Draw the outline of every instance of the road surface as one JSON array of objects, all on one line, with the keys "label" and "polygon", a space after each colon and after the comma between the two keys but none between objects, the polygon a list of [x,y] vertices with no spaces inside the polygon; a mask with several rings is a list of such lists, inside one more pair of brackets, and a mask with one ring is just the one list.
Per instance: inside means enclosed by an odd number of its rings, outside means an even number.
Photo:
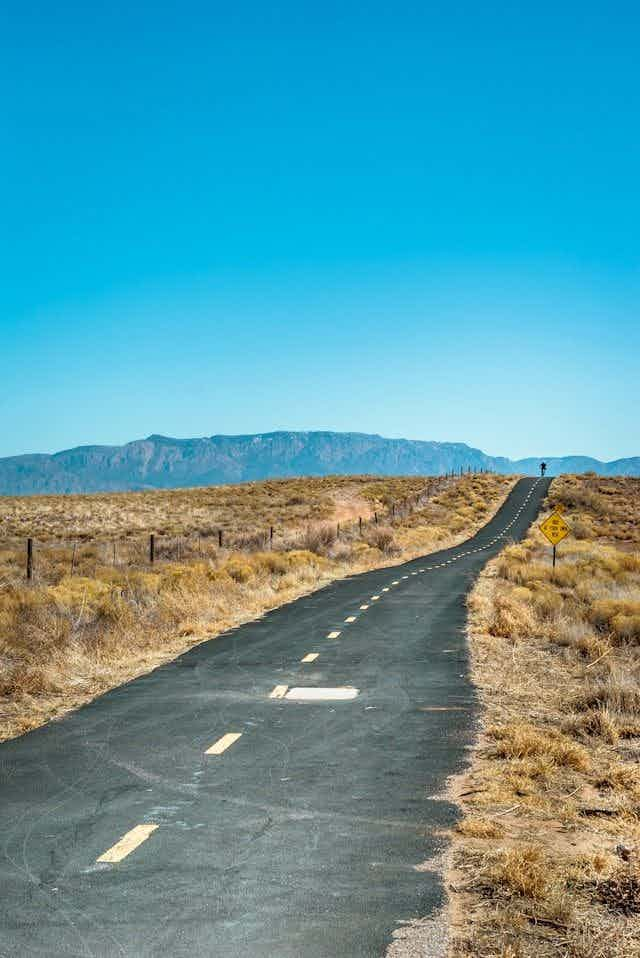
[{"label": "road surface", "polygon": [[58,722],[1,745],[0,954],[3,958],[77,956],[196,958],[379,958],[401,922],[435,913],[444,899],[438,872],[415,868],[442,849],[442,831],[456,821],[456,808],[441,797],[448,776],[460,770],[473,735],[476,701],[467,676],[464,597],[485,562],[510,539],[519,539],[535,517],[550,480],[522,479],[493,520],[465,544],[415,561],[342,580],[193,649],[175,661],[109,693]]}]

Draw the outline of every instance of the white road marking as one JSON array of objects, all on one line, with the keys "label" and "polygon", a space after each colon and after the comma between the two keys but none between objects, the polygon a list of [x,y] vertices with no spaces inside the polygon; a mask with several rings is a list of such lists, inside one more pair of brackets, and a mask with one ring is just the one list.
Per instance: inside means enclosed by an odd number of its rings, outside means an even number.
[{"label": "white road marking", "polygon": [[126,857],[148,838],[159,826],[156,824],[142,824],[136,826],[129,831],[114,845],[102,854],[96,861],[108,863],[117,863]]},{"label": "white road marking", "polygon": [[360,606],[360,610],[364,611],[368,609],[369,607],[369,605],[368,604],[364,604]]},{"label": "white road marking", "polygon": [[353,616],[349,616],[344,620],[345,622],[346,623],[351,623],[356,621],[356,616],[351,615]]},{"label": "white road marking", "polygon": [[335,639],[339,637],[341,633],[340,631],[331,631],[327,636],[327,638],[331,639]]},{"label": "white road marking", "polygon": [[309,663],[315,661],[318,657],[320,653],[307,653],[301,660],[302,663]]},{"label": "white road marking", "polygon": [[241,737],[243,733],[226,733],[209,748],[205,752],[205,754],[212,755],[220,755],[225,751]]},{"label": "white road marking", "polygon": [[395,585],[393,586],[400,584],[399,580],[394,580],[393,582],[392,580],[392,585]]},{"label": "white road marking", "polygon": [[374,595],[371,597],[371,601],[378,601],[380,598],[380,596],[378,595]]},{"label": "white road marking", "polygon": [[268,697],[278,699],[284,697],[287,691],[288,687],[287,685],[276,685]]},{"label": "white road marking", "polygon": [[327,701],[350,700],[355,699],[359,693],[359,689],[351,687],[323,688],[312,688],[296,687],[289,690],[286,696],[286,700],[301,701]]}]

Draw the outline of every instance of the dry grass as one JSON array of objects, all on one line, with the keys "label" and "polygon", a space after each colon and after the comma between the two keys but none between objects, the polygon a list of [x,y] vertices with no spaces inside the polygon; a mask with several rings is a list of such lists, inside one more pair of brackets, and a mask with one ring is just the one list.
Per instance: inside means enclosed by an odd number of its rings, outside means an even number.
[{"label": "dry grass", "polygon": [[386,511],[393,503],[400,512],[428,490],[434,493],[439,483],[438,478],[421,476],[401,477],[379,477],[363,475],[277,479],[229,485],[166,490],[78,495],[43,495],[27,497],[0,497],[0,540],[31,536],[43,541],[102,539],[105,535],[122,540],[152,531],[169,537],[217,534],[219,528],[232,537],[261,532],[273,525],[281,536],[308,523],[331,519],[335,521],[371,516],[376,509]]},{"label": "dry grass", "polygon": [[456,824],[456,830],[459,834],[474,838],[489,839],[501,838],[504,833],[502,825],[495,821],[480,817],[469,816]]},{"label": "dry grass", "polygon": [[489,753],[493,757],[503,759],[521,759],[535,757],[544,757],[553,766],[569,768],[585,771],[589,769],[589,758],[584,749],[566,736],[553,729],[538,729],[533,725],[522,722],[513,722],[490,727],[487,731],[487,736],[495,742]]},{"label": "dry grass", "polygon": [[[370,509],[370,496],[378,481],[371,476],[273,480],[232,485],[138,492],[0,498],[0,526],[3,538],[31,535],[41,540],[64,538],[101,538],[107,530],[110,536],[122,538],[152,531],[169,536],[182,536],[221,529],[230,534],[251,532],[274,525],[282,529],[332,517],[334,510],[333,495],[342,495],[346,499],[358,498],[364,510]],[[398,497],[424,488],[424,478],[395,479],[395,492]],[[380,494],[388,494],[388,479],[380,482]]]},{"label": "dry grass", "polygon": [[[451,870],[453,934],[451,956],[492,956],[596,958],[638,958],[640,950],[640,686],[640,480],[568,476],[553,480],[548,505],[558,505],[577,534],[559,546],[559,564],[553,572],[549,548],[535,524],[524,543],[508,547],[483,572],[469,600],[472,670],[483,703],[484,729],[469,772],[455,785],[465,814],[455,831]],[[475,826],[479,820],[500,824],[500,834]]]},{"label": "dry grass", "polygon": [[[500,505],[515,480],[506,477],[483,475],[444,481],[422,477],[401,478],[344,477],[273,481],[232,487],[125,494],[0,499],[1,526],[10,537],[0,548],[0,738],[19,734],[172,657],[189,647],[342,576],[414,557],[455,543],[474,532]],[[24,581],[24,543],[14,537],[36,535],[36,577],[31,585]],[[217,548],[217,535],[207,538],[204,522],[208,516],[211,529],[223,528],[243,549]],[[264,551],[264,537],[254,530],[272,524],[279,526],[272,551]],[[151,530],[158,535],[156,564],[148,565],[145,538]],[[83,534],[83,546],[75,549],[66,536]],[[361,535],[356,516],[371,516]],[[390,502],[394,502],[393,517],[385,516]],[[374,512],[379,512],[379,526],[372,521]]]}]

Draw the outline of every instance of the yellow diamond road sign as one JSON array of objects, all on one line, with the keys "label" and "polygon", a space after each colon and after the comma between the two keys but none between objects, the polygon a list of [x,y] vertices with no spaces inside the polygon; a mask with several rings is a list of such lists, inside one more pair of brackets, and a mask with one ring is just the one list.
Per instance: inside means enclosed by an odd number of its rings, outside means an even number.
[{"label": "yellow diamond road sign", "polygon": [[567,536],[571,531],[569,526],[559,513],[555,512],[540,524],[540,528],[545,536],[554,546]]}]

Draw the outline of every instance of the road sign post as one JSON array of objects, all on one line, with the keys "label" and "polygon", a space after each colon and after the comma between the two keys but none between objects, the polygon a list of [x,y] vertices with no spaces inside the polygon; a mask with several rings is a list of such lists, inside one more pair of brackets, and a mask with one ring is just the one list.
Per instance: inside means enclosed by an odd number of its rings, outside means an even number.
[{"label": "road sign post", "polygon": [[557,507],[550,516],[539,525],[542,532],[551,544],[553,548],[552,568],[555,568],[556,562],[556,550],[557,544],[565,538],[570,533],[571,529],[560,513]]}]

